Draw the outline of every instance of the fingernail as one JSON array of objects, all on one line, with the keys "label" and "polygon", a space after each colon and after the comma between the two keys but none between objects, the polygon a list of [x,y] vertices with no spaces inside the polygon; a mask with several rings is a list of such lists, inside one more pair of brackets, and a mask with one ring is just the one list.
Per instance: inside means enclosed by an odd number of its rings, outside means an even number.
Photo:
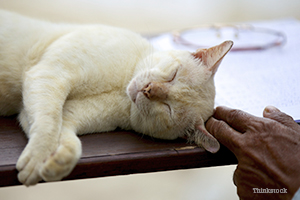
[{"label": "fingernail", "polygon": [[280,110],[273,106],[268,106],[263,110],[268,113],[280,112]]}]

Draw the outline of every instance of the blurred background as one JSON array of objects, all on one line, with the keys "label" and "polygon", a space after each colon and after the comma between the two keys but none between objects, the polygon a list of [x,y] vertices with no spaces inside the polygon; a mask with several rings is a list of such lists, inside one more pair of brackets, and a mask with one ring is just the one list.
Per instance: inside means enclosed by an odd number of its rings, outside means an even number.
[{"label": "blurred background", "polygon": [[[157,34],[181,28],[185,28],[197,25],[215,23],[227,23],[274,20],[288,18],[300,19],[300,0],[294,0],[217,0],[128,0],[7,0],[0,0],[0,9],[10,10],[24,15],[56,22],[81,23],[99,23],[122,27],[147,35]],[[45,183],[29,188],[22,186],[0,188],[0,200],[32,200],[41,199],[46,200],[59,199],[68,200],[95,199],[166,200],[196,200],[200,199],[209,200],[219,199],[228,200],[238,199],[235,187],[232,182],[232,176],[236,165],[197,169],[181,170],[165,172],[132,175],[111,177],[53,183]]]},{"label": "blurred background", "polygon": [[300,1],[298,0],[241,0],[122,0],[43,0],[0,0],[0,8],[15,11],[22,14],[34,17],[50,20],[56,22],[87,23],[100,23],[123,27],[142,33],[157,33],[180,28],[185,28],[195,25],[211,23],[239,22],[259,20],[267,20],[292,17],[300,19]]}]

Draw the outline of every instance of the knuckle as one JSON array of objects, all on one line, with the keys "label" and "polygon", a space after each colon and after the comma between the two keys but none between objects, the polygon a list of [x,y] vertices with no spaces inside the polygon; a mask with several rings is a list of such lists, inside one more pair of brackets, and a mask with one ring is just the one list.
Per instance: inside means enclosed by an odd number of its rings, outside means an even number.
[{"label": "knuckle", "polygon": [[276,121],[283,122],[285,122],[294,121],[292,117],[284,113],[280,112],[279,114],[274,117]]},{"label": "knuckle", "polygon": [[209,120],[207,124],[207,127],[208,131],[214,135],[218,135],[219,132],[223,132],[222,131],[226,125],[226,123],[225,122],[221,120],[217,120],[213,118]]},{"label": "knuckle", "polygon": [[242,111],[237,109],[233,109],[229,111],[228,118],[232,120],[245,116],[245,113]]},{"label": "knuckle", "polygon": [[269,113],[267,116],[267,118],[269,118],[278,122],[286,125],[291,125],[289,124],[294,123],[294,119],[289,115],[285,114],[287,113],[279,112],[272,112],[274,113]]},{"label": "knuckle", "polygon": [[222,131],[226,128],[224,127],[227,127],[227,123],[221,120],[220,122],[219,120],[219,124],[218,122],[214,128],[220,131]]},{"label": "knuckle", "polygon": [[276,122],[271,120],[260,119],[258,120],[254,120],[249,128],[254,134],[259,136],[260,138],[265,137],[270,135],[271,130],[275,130],[273,129],[275,128],[277,123]]}]

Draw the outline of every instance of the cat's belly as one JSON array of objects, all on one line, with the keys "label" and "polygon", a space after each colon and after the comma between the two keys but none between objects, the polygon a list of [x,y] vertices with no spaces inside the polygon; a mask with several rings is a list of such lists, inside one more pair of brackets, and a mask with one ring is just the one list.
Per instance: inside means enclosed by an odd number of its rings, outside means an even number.
[{"label": "cat's belly", "polygon": [[8,77],[8,75],[3,73],[3,69],[1,73],[0,71],[0,116],[6,116],[15,114],[19,112],[21,108],[22,102],[21,86],[20,81],[16,81],[13,77]]},{"label": "cat's belly", "polygon": [[12,98],[8,100],[5,98],[0,94],[0,116],[7,116],[19,113],[21,108],[21,97],[17,98]]}]

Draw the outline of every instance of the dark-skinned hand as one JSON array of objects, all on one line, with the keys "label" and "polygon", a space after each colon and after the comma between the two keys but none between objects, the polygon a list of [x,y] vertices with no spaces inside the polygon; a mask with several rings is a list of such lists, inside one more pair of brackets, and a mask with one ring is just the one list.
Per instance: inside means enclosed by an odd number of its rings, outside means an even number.
[{"label": "dark-skinned hand", "polygon": [[[238,160],[238,164],[233,177],[234,183],[237,187],[237,193],[241,199],[291,199],[300,186],[300,126],[288,115],[280,111],[276,108],[272,106],[267,106],[263,112],[263,118],[254,116],[240,110],[232,109],[225,107],[217,107],[213,116],[207,121],[206,126],[207,130],[221,143],[234,153]],[[260,193],[254,188],[263,189],[276,189],[271,193]]]}]

